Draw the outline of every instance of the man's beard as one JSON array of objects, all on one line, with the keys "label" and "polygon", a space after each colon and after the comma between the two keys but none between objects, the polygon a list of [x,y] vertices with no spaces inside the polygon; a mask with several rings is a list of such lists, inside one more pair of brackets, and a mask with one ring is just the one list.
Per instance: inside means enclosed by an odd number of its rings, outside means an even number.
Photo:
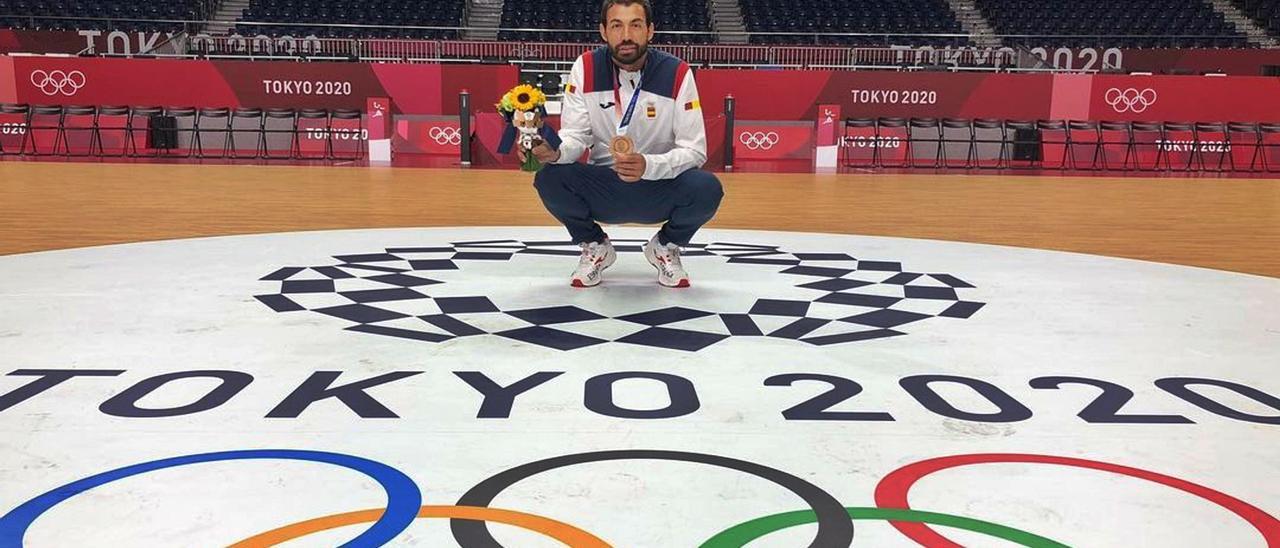
[{"label": "man's beard", "polygon": [[[629,65],[634,63],[641,59],[647,53],[647,45],[640,45],[630,41],[622,43],[615,47],[611,47],[611,55],[616,63],[622,65]],[[620,53],[621,48],[628,45],[632,46],[636,46],[634,53],[625,56]]]}]

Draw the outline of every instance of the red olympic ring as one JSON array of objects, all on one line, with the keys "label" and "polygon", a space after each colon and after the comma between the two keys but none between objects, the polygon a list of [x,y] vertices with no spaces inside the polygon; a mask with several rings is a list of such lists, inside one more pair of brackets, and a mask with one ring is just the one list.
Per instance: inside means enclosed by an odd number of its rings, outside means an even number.
[{"label": "red olympic ring", "polygon": [[[1028,463],[1049,464],[1105,471],[1149,481],[1177,489],[1214,503],[1241,517],[1259,532],[1269,548],[1280,548],[1280,521],[1259,508],[1226,494],[1192,482],[1153,472],[1131,467],[1084,459],[1028,454],[972,454],[935,458],[903,466],[884,477],[876,487],[874,498],[878,507],[909,509],[908,492],[919,479],[942,470],[984,463]],[[963,548],[959,545],[936,532],[925,523],[891,522],[894,527],[909,538],[923,546],[936,547]]]}]

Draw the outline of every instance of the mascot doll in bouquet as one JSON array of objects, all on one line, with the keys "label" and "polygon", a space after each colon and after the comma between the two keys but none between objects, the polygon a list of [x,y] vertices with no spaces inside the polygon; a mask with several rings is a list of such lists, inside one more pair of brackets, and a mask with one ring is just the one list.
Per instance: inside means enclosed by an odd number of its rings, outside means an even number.
[{"label": "mascot doll in bouquet", "polygon": [[542,166],[530,151],[544,141],[553,148],[559,148],[560,140],[553,128],[544,122],[547,115],[545,108],[546,97],[541,91],[529,85],[520,85],[508,92],[496,106],[498,111],[508,122],[498,149],[499,153],[508,154],[513,146],[519,146],[526,154],[520,169],[527,172],[537,172]]}]

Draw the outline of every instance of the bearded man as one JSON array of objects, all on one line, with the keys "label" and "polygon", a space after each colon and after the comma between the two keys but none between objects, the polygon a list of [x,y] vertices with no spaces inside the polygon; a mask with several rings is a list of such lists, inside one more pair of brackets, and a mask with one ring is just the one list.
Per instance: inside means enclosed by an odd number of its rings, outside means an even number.
[{"label": "bearded man", "polygon": [[[721,182],[709,172],[699,169],[706,162],[706,135],[697,88],[688,64],[670,55],[648,47],[656,32],[649,0],[603,0],[599,31],[607,45],[584,54],[575,61],[564,94],[559,149],[541,143],[530,152],[546,166],[536,176],[534,185],[547,210],[566,227],[574,243],[582,247],[579,265],[570,278],[573,287],[592,287],[601,283],[603,271],[615,262],[616,252],[600,224],[638,223],[663,225],[644,247],[644,256],[658,270],[657,282],[666,287],[689,287],[689,276],[680,261],[681,247],[688,245],[696,232],[716,214],[723,196]],[[587,163],[578,161],[587,152]]]}]

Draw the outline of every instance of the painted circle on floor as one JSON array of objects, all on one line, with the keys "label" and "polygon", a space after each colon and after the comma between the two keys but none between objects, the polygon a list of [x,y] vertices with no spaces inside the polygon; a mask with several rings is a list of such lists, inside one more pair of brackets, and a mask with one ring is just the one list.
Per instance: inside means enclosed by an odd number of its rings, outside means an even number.
[{"label": "painted circle on floor", "polygon": [[[437,520],[411,520],[398,502],[396,546],[558,546],[557,538],[601,539],[615,545],[697,545],[710,539],[751,538],[751,546],[804,546],[822,537],[805,500],[820,500],[826,534],[855,524],[854,546],[912,546],[923,526],[898,531],[898,519],[947,527],[945,538],[958,544],[1099,545],[1140,534],[1154,544],[1266,546],[1270,539],[1251,526],[1280,512],[1280,492],[1265,478],[1280,477],[1280,387],[1272,371],[1280,356],[1280,279],[1061,252],[909,239],[706,229],[682,255],[694,287],[664,289],[639,251],[652,232],[637,228],[611,229],[620,257],[596,289],[568,287],[578,252],[557,227],[496,227],[286,233],[133,244],[0,257],[0,441],[0,524],[38,497],[109,471],[211,454],[326,454],[399,471],[422,490],[420,517],[454,517],[454,529]],[[283,534],[319,545],[357,544],[388,502],[377,480],[304,461],[252,460],[160,468],[60,499],[22,529],[26,545],[224,544]],[[917,463],[974,454],[1022,454],[1150,471],[1247,504],[1254,522],[1193,494],[1130,478],[1014,462],[942,470],[913,482],[910,503],[876,501],[877,482]],[[472,491],[503,472],[567,460],[478,497]],[[805,498],[769,479],[725,469],[709,461],[771,471],[804,485]],[[7,529],[0,529],[0,546],[18,545]],[[580,455],[642,456],[593,461]]]}]

